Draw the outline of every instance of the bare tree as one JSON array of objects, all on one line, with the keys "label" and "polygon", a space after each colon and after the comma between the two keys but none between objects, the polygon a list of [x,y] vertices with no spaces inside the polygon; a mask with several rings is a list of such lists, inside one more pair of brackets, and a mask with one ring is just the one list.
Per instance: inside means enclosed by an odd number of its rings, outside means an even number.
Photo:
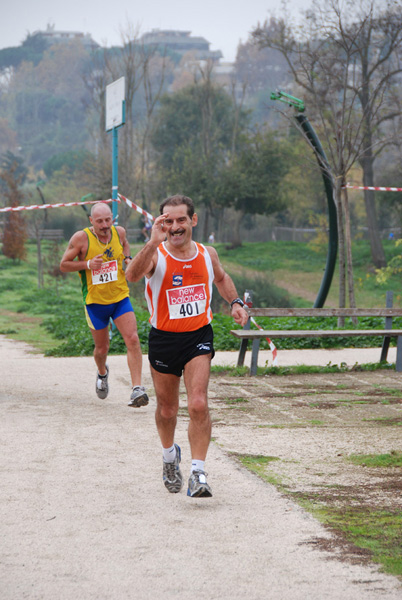
[{"label": "bare tree", "polygon": [[[345,306],[345,262],[349,276],[349,302],[352,307],[354,302],[351,251],[349,206],[344,188],[348,174],[353,165],[359,162],[363,170],[363,181],[366,186],[373,186],[373,162],[384,147],[395,141],[385,123],[394,120],[401,112],[393,88],[397,76],[401,71],[399,58],[402,45],[402,24],[401,1],[397,0],[393,3],[381,3],[382,12],[377,11],[375,0],[363,0],[359,2],[331,0],[325,2],[314,0],[312,7],[307,13],[300,29],[293,27],[290,20],[283,19],[260,26],[253,32],[253,38],[260,47],[268,47],[278,50],[285,58],[298,90],[303,93],[313,116],[319,122],[319,132],[323,136],[334,180],[335,203],[338,209],[340,273],[340,306]],[[368,191],[365,195],[367,219],[370,236],[372,259],[376,267],[385,264],[385,258],[379,235],[375,205],[373,194]]]},{"label": "bare tree", "polygon": [[144,117],[138,129],[139,137],[139,154],[140,158],[139,181],[140,195],[144,208],[148,209],[148,200],[145,188],[146,178],[150,160],[151,147],[150,140],[154,114],[159,100],[164,91],[166,72],[171,65],[166,56],[166,52],[162,50],[162,54],[157,54],[156,49],[150,49],[143,46],[141,49],[143,57],[142,64],[144,97],[146,110]]},{"label": "bare tree", "polygon": [[[105,132],[105,90],[107,85],[121,77],[125,77],[125,108],[126,116],[125,125],[121,130],[119,137],[119,188],[127,196],[135,200],[139,198],[147,205],[146,182],[147,167],[149,160],[150,134],[154,112],[165,85],[165,75],[169,62],[165,55],[156,48],[145,48],[139,36],[139,30],[128,23],[120,32],[122,47],[106,50],[95,58],[94,67],[86,77],[87,85],[91,92],[92,104],[88,108],[98,115],[99,132],[98,161],[99,166],[98,173],[100,180],[105,179],[105,174],[110,188],[111,168],[106,166],[111,164],[110,140]],[[126,224],[132,212],[127,206],[121,205],[119,211],[122,224]]]}]

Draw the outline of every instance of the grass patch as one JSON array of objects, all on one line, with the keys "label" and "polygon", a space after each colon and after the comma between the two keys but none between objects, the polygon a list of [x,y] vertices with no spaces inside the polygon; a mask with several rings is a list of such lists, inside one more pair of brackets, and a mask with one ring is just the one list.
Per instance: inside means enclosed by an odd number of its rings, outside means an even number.
[{"label": "grass patch", "polygon": [[[257,367],[257,376],[276,375],[284,376],[289,375],[316,374],[353,372],[369,372],[379,370],[395,370],[395,363],[380,362],[382,363],[376,363],[356,364],[350,367],[343,363],[340,365],[329,363],[325,366],[321,366],[299,365],[283,367]],[[242,367],[220,366],[211,366],[211,372],[227,376],[238,377],[243,377],[249,374],[249,368],[244,366]]]},{"label": "grass patch", "polygon": [[39,352],[46,354],[50,349],[55,347],[59,344],[51,334],[45,331],[42,324],[44,320],[39,316],[33,317],[29,319],[23,318],[22,314],[7,310],[7,311],[0,309],[0,334],[4,335],[18,341],[24,342],[30,345]]},{"label": "grass patch", "polygon": [[278,457],[261,455],[235,454],[236,457],[242,465],[265,481],[282,489],[283,484],[281,479],[277,475],[267,472],[266,467],[272,462],[281,460]]},{"label": "grass patch", "polygon": [[[316,494],[312,495],[291,492],[286,484],[275,474],[268,472],[269,464],[280,459],[272,456],[241,454],[243,455],[235,455],[242,465],[265,481],[275,486],[283,493],[289,496],[322,523],[331,529],[341,543],[345,540],[358,548],[366,550],[371,560],[381,565],[383,571],[396,576],[402,577],[402,553],[401,549],[402,531],[402,513],[398,511],[392,511],[388,509],[373,509],[369,507],[340,507],[336,503],[336,495],[333,501],[328,497],[325,503],[320,500],[320,496]],[[402,461],[402,453],[396,452],[386,456],[390,457],[394,456]]]},{"label": "grass patch", "polygon": [[378,417],[380,418],[364,419],[363,418],[363,422],[368,422],[373,423],[384,426],[402,426],[402,417]]},{"label": "grass patch", "polygon": [[236,405],[249,402],[249,400],[244,398],[234,398],[236,399],[230,398],[225,398],[224,402],[228,405]]},{"label": "grass patch", "polygon": [[[59,260],[67,242],[58,246],[50,242],[43,242],[42,247],[45,270],[43,290],[38,288],[36,245],[30,242],[26,245],[27,261],[13,261],[0,254],[0,305],[4,313],[0,328],[5,334],[30,344],[49,355],[60,356],[92,355],[93,343],[84,316],[79,278],[76,272],[57,277]],[[229,250],[223,245],[217,245],[223,261],[232,266],[234,274],[243,277],[243,270],[247,270],[247,282],[239,278],[239,295],[243,294],[242,286],[254,287],[257,299],[272,306],[272,301],[262,298],[265,292],[267,273],[285,270],[291,282],[294,274],[304,271],[317,277],[317,291],[322,278],[322,271],[326,258],[326,248],[321,254],[314,251],[306,244],[290,242],[269,242],[265,243],[247,243],[235,250]],[[285,348],[361,347],[380,344],[378,337],[368,338],[332,338],[324,340],[292,339],[281,340],[279,350]],[[239,342],[229,331],[236,327],[225,306],[225,314],[217,312],[212,322],[215,339],[215,350],[239,350]],[[135,307],[142,350],[146,353],[149,327],[148,314],[144,302],[143,283],[130,284],[130,296]],[[371,300],[358,302],[360,306],[384,306],[385,291],[373,279],[362,277],[364,297]],[[318,326],[312,319],[283,318],[279,319],[259,319],[260,325],[283,329],[299,329]],[[368,243],[354,244],[354,257],[357,269],[368,270],[370,252]],[[19,326],[17,317],[6,317],[8,312],[38,317],[38,324]],[[120,336],[117,332],[111,344],[110,353],[118,354],[127,352]],[[360,326],[367,328],[383,327],[382,319],[360,319]],[[329,365],[325,368],[321,368],[320,373],[341,372],[347,369],[346,365]],[[260,374],[285,374],[282,367],[258,369]],[[327,318],[318,327],[336,328],[336,321]],[[319,372],[313,368],[299,366],[293,373]],[[396,251],[393,244],[388,244],[387,253],[388,258]],[[290,305],[297,306],[300,302],[300,298],[290,297]],[[239,368],[238,375],[243,377],[247,372],[247,368]],[[267,340],[261,340],[261,348],[268,348]],[[395,282],[395,291],[399,291],[399,278]],[[396,295],[394,303],[397,307],[401,299]],[[273,305],[281,304],[283,300],[277,299]],[[389,282],[386,289],[393,289]],[[133,247],[133,256],[138,249]],[[354,370],[363,370],[361,365]],[[393,368],[385,364],[382,368]],[[287,277],[282,276],[281,280],[286,281]],[[396,319],[394,325],[399,326]]]},{"label": "grass patch", "polygon": [[211,365],[211,373],[223,375],[227,375],[233,377],[243,377],[249,374],[249,368],[245,366],[240,367],[236,367],[217,365]]},{"label": "grass patch", "polygon": [[356,465],[367,467],[378,468],[402,467],[402,452],[394,450],[387,454],[358,454],[360,455],[353,454],[347,457],[348,461]]},{"label": "grass patch", "polygon": [[393,397],[401,398],[402,396],[402,390],[399,388],[390,388],[377,385],[375,385],[376,388],[383,393]]},{"label": "grass patch", "polygon": [[386,510],[375,510],[363,508],[350,509],[341,509],[333,507],[313,505],[311,511],[320,521],[334,530],[343,532],[347,540],[351,542],[356,546],[368,550],[371,554],[371,559],[375,562],[380,564],[385,572],[402,577],[402,554],[401,550],[402,528],[402,513]]},{"label": "grass patch", "polygon": [[369,399],[365,400],[361,399],[362,400],[354,400],[349,398],[347,399],[337,399],[336,401],[339,405],[348,406],[360,405],[373,404],[373,401]]}]

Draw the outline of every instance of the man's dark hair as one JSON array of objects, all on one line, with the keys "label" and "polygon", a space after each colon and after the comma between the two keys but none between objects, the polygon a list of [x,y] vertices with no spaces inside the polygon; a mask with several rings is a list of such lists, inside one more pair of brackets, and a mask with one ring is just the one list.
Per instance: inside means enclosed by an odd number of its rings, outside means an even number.
[{"label": "man's dark hair", "polygon": [[178,206],[184,204],[187,206],[187,214],[191,220],[195,212],[194,205],[192,199],[186,196],[177,194],[166,198],[160,205],[160,214],[163,214],[163,210],[165,206]]}]

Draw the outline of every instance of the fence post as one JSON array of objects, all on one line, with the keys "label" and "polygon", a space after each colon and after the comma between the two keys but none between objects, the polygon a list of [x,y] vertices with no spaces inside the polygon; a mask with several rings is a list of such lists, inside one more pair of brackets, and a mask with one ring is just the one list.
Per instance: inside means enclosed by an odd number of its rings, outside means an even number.
[{"label": "fence post", "polygon": [[[248,340],[244,338],[241,342],[239,353],[238,357],[237,366],[243,366],[248,344]],[[253,303],[252,302],[252,290],[245,290],[244,296],[243,300],[246,305],[251,308]],[[251,330],[251,322],[250,317],[246,324],[243,328],[245,330]]]},{"label": "fence post", "polygon": [[[380,362],[386,361],[388,353],[390,342],[390,337],[384,337],[382,347]],[[386,308],[393,308],[393,291],[386,291]],[[392,317],[385,317],[385,329],[392,329]]]}]

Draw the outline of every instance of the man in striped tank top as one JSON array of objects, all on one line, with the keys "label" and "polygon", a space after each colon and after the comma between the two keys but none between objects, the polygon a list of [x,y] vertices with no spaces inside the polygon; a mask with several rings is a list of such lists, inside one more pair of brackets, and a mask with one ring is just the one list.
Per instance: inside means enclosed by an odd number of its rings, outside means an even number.
[{"label": "man in striped tank top", "polygon": [[179,387],[182,374],[186,388],[190,420],[188,430],[192,459],[187,495],[193,497],[211,497],[212,493],[206,478],[205,462],[211,435],[211,424],[207,395],[211,361],[214,355],[211,306],[212,288],[213,282],[220,294],[229,303],[234,321],[244,327],[249,318],[233,282],[222,266],[215,248],[196,243],[192,238],[192,230],[198,223],[192,200],[184,195],[175,195],[164,200],[160,207],[160,215],[155,219],[150,239],[126,268],[126,280],[133,282],[146,277],[145,295],[150,313],[149,358],[157,402],[156,423],[163,450],[163,482],[170,493],[177,493],[182,489],[183,477],[180,469],[181,449],[174,439],[179,403]]}]

